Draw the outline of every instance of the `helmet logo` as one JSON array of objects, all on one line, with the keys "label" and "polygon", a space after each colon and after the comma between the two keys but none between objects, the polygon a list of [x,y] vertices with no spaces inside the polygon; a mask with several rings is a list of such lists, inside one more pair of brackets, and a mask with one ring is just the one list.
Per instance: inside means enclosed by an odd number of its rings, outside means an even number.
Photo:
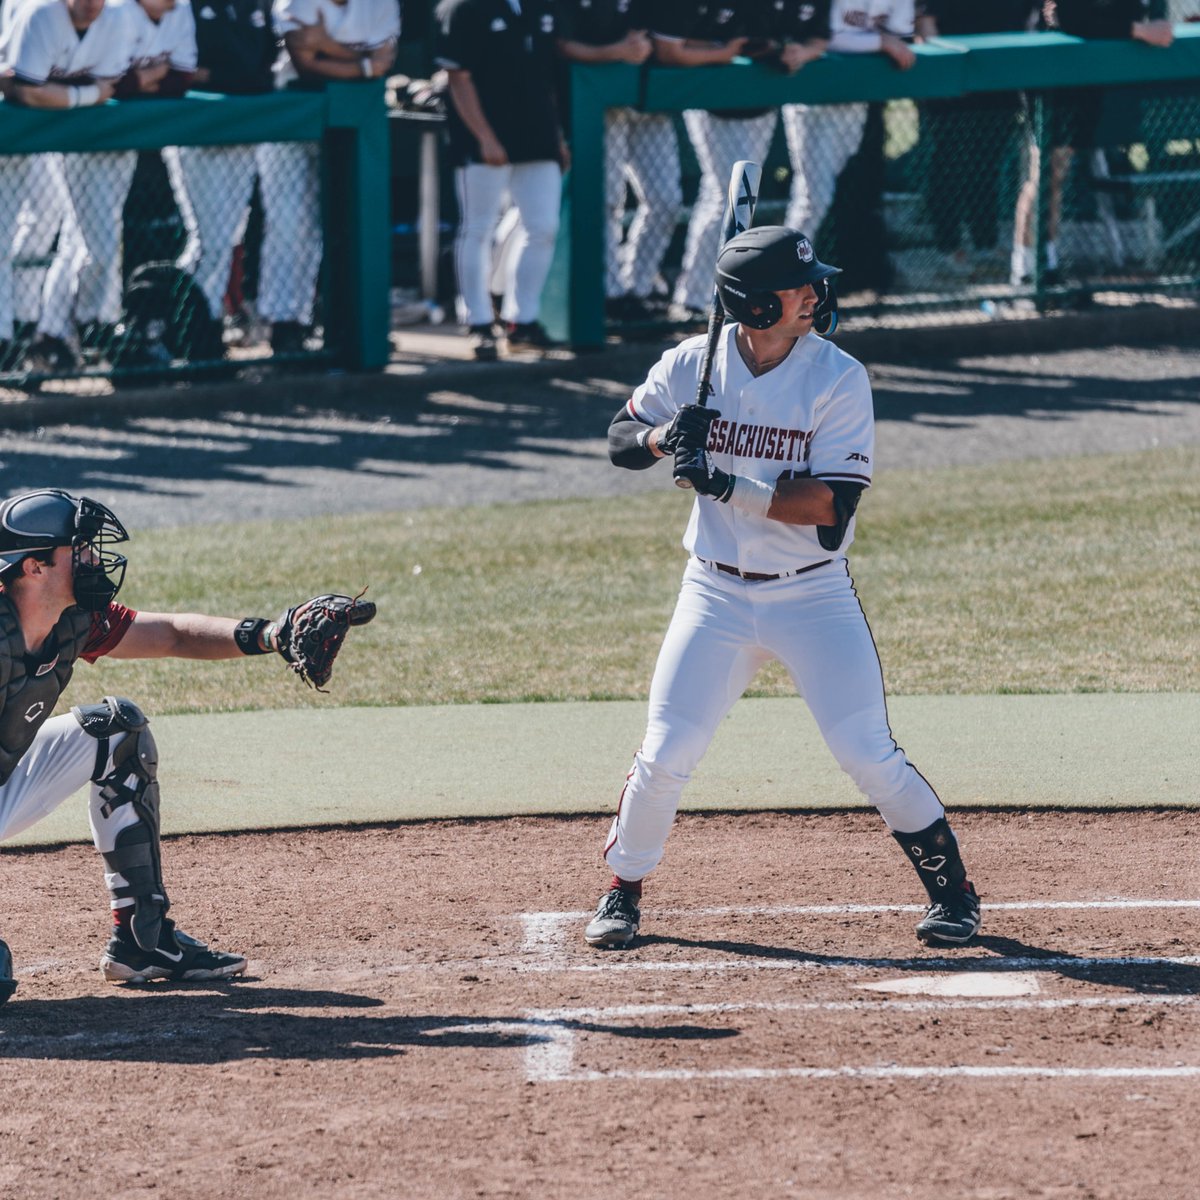
[{"label": "helmet logo", "polygon": [[814,259],[814,252],[810,242],[807,238],[801,237],[796,241],[796,250],[799,260],[804,263],[811,263]]},{"label": "helmet logo", "polygon": [[24,718],[27,723],[31,723],[37,719],[45,709],[45,702],[40,700],[30,706],[24,714]]}]

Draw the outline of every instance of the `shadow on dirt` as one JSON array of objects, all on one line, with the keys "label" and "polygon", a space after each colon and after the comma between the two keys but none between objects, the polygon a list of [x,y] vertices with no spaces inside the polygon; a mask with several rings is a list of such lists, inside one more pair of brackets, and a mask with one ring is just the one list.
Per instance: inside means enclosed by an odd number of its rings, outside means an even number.
[{"label": "shadow on dirt", "polygon": [[192,985],[151,984],[97,997],[75,997],[60,1001],[15,998],[0,1008],[0,1058],[204,1064],[272,1059],[317,1061],[370,1059],[401,1056],[414,1049],[517,1049],[552,1041],[560,1029],[605,1033],[626,1038],[668,1041],[719,1039],[738,1036],[740,1030],[683,1025],[651,1026],[484,1015],[369,1015],[360,1012],[331,1014],[328,1010],[359,1010],[383,1007],[384,1001],[370,996],[335,991],[255,987],[251,978],[235,983]]},{"label": "shadow on dirt", "polygon": [[981,935],[968,947],[927,952],[925,956],[872,958],[822,954],[792,947],[737,941],[694,939],[656,935],[640,937],[636,945],[671,945],[766,961],[787,961],[819,967],[843,968],[850,967],[913,972],[1042,971],[1104,987],[1142,994],[1179,995],[1200,995],[1200,965],[1175,962],[1161,956],[1148,954],[1095,956],[1073,954],[1004,937]]}]

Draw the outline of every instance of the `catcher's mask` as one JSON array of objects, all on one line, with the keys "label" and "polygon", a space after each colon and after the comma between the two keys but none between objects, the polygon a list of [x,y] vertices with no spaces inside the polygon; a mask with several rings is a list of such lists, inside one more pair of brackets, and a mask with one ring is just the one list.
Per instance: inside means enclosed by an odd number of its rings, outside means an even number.
[{"label": "catcher's mask", "polygon": [[85,611],[101,611],[115,597],[123,582],[127,561],[125,557],[112,551],[111,546],[129,540],[126,529],[107,506],[87,497],[75,497],[60,489],[41,489],[13,497],[0,504],[0,571],[16,565],[31,554],[64,546],[71,546],[75,601]]},{"label": "catcher's mask", "polygon": [[781,226],[762,226],[749,229],[728,240],[719,254],[716,266],[716,287],[727,317],[755,330],[770,329],[782,318],[782,305],[776,293],[812,285],[818,298],[813,315],[813,329],[822,336],[832,333],[837,327],[837,303],[833,277],[841,273],[840,269],[819,261],[807,236],[797,230]]}]

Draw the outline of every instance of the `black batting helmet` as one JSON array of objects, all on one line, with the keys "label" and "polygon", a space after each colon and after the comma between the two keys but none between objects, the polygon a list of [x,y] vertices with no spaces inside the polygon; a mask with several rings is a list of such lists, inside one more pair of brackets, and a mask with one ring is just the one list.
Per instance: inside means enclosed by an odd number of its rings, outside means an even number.
[{"label": "black batting helmet", "polygon": [[782,226],[761,226],[748,229],[726,242],[717,259],[716,286],[727,316],[750,328],[761,330],[773,327],[782,317],[782,306],[775,293],[811,284],[818,295],[813,320],[813,330],[822,335],[831,333],[837,325],[837,302],[832,277],[841,273],[839,268],[820,262],[808,238],[800,231]]},{"label": "black batting helmet", "polygon": [[72,546],[76,602],[89,611],[101,610],[117,593],[123,580],[127,561],[125,557],[110,550],[111,545],[129,540],[126,529],[107,506],[87,497],[76,497],[60,489],[40,489],[12,497],[0,504],[0,572],[16,565],[31,554],[65,546]]}]

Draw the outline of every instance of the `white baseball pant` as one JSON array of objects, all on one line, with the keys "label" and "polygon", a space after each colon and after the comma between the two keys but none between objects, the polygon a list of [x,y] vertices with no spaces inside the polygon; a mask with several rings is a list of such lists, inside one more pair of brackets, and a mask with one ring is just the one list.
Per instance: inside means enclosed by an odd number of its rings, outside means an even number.
[{"label": "white baseball pant", "polygon": [[493,238],[507,196],[520,217],[512,238],[511,252],[504,252],[502,319],[525,324],[539,319],[541,293],[551,265],[558,228],[561,197],[561,168],[552,160],[495,166],[470,164],[455,171],[459,205],[459,226],[455,247],[459,322],[466,325],[488,325],[493,319],[489,291],[493,270]]},{"label": "white baseball pant", "polygon": [[29,160],[27,156],[0,156],[0,341],[8,341],[13,337],[14,314],[14,280],[13,253],[23,204],[28,186]]},{"label": "white baseball pant", "polygon": [[13,244],[15,317],[18,322],[36,323],[40,312],[44,284],[56,237],[71,211],[61,155],[48,153],[30,156],[26,186],[28,193],[21,207],[16,236]]},{"label": "white baseball pant", "polygon": [[313,143],[264,143],[256,149],[264,212],[264,230],[258,296],[258,314],[271,322],[291,321],[306,325],[312,324],[316,285],[322,257],[322,234],[320,222],[319,147]]},{"label": "white baseball pant", "polygon": [[121,246],[123,227],[122,213],[138,158],[135,151],[63,154],[63,173],[70,201],[70,211],[61,228],[59,247],[44,284],[38,331],[67,340],[71,335],[72,312],[77,323],[96,321],[115,324],[122,311]]},{"label": "white baseball pant", "polygon": [[243,238],[256,175],[258,146],[250,145],[228,146],[186,146],[165,148],[163,154],[187,236],[187,242],[179,260],[179,265],[191,273],[204,294],[211,316],[218,319],[222,316],[234,249]]},{"label": "white baseball pant", "polygon": [[660,863],[682,791],[724,717],[763,665],[772,659],[782,662],[809,708],[830,751],[892,830],[922,830],[945,814],[940,799],[896,744],[889,726],[880,661],[844,559],[807,573],[782,580],[747,582],[704,565],[693,556],[686,567],[675,612],[660,651],[651,686],[647,729],[624,789],[604,855],[617,877],[638,882]]},{"label": "white baseball pant", "polygon": [[702,172],[698,192],[689,221],[681,269],[674,288],[673,302],[698,311],[707,311],[713,295],[715,261],[720,248],[723,220],[730,176],[735,162],[744,159],[762,163],[768,154],[776,125],[775,111],[749,118],[723,118],[702,110],[686,110],[684,122]]},{"label": "white baseball pant", "polygon": [[838,177],[860,146],[868,110],[867,104],[840,104],[836,105],[785,105],[782,109],[782,117],[793,175],[785,222],[786,226],[803,231],[812,239],[816,239],[820,225],[833,201]]},{"label": "white baseball pant", "polygon": [[[97,766],[97,740],[85,732],[74,716],[68,713],[47,720],[10,777],[0,788],[0,840],[12,837],[30,827],[88,784]],[[104,804],[97,783],[90,786],[89,817],[95,846],[103,853],[113,851],[120,830],[140,819],[133,805],[121,805],[106,817],[101,810]],[[128,734],[115,732],[109,739],[109,757],[100,773],[102,777],[112,770],[112,754]],[[124,882],[113,875],[106,875],[109,886],[121,886]]]},{"label": "white baseball pant", "polygon": [[[610,298],[632,295],[643,299],[650,295],[679,218],[682,202],[678,146],[672,119],[664,114],[641,113],[627,107],[606,112],[606,194],[608,218],[606,265],[606,295]],[[623,226],[627,183],[636,196],[637,209],[626,235]]]}]

